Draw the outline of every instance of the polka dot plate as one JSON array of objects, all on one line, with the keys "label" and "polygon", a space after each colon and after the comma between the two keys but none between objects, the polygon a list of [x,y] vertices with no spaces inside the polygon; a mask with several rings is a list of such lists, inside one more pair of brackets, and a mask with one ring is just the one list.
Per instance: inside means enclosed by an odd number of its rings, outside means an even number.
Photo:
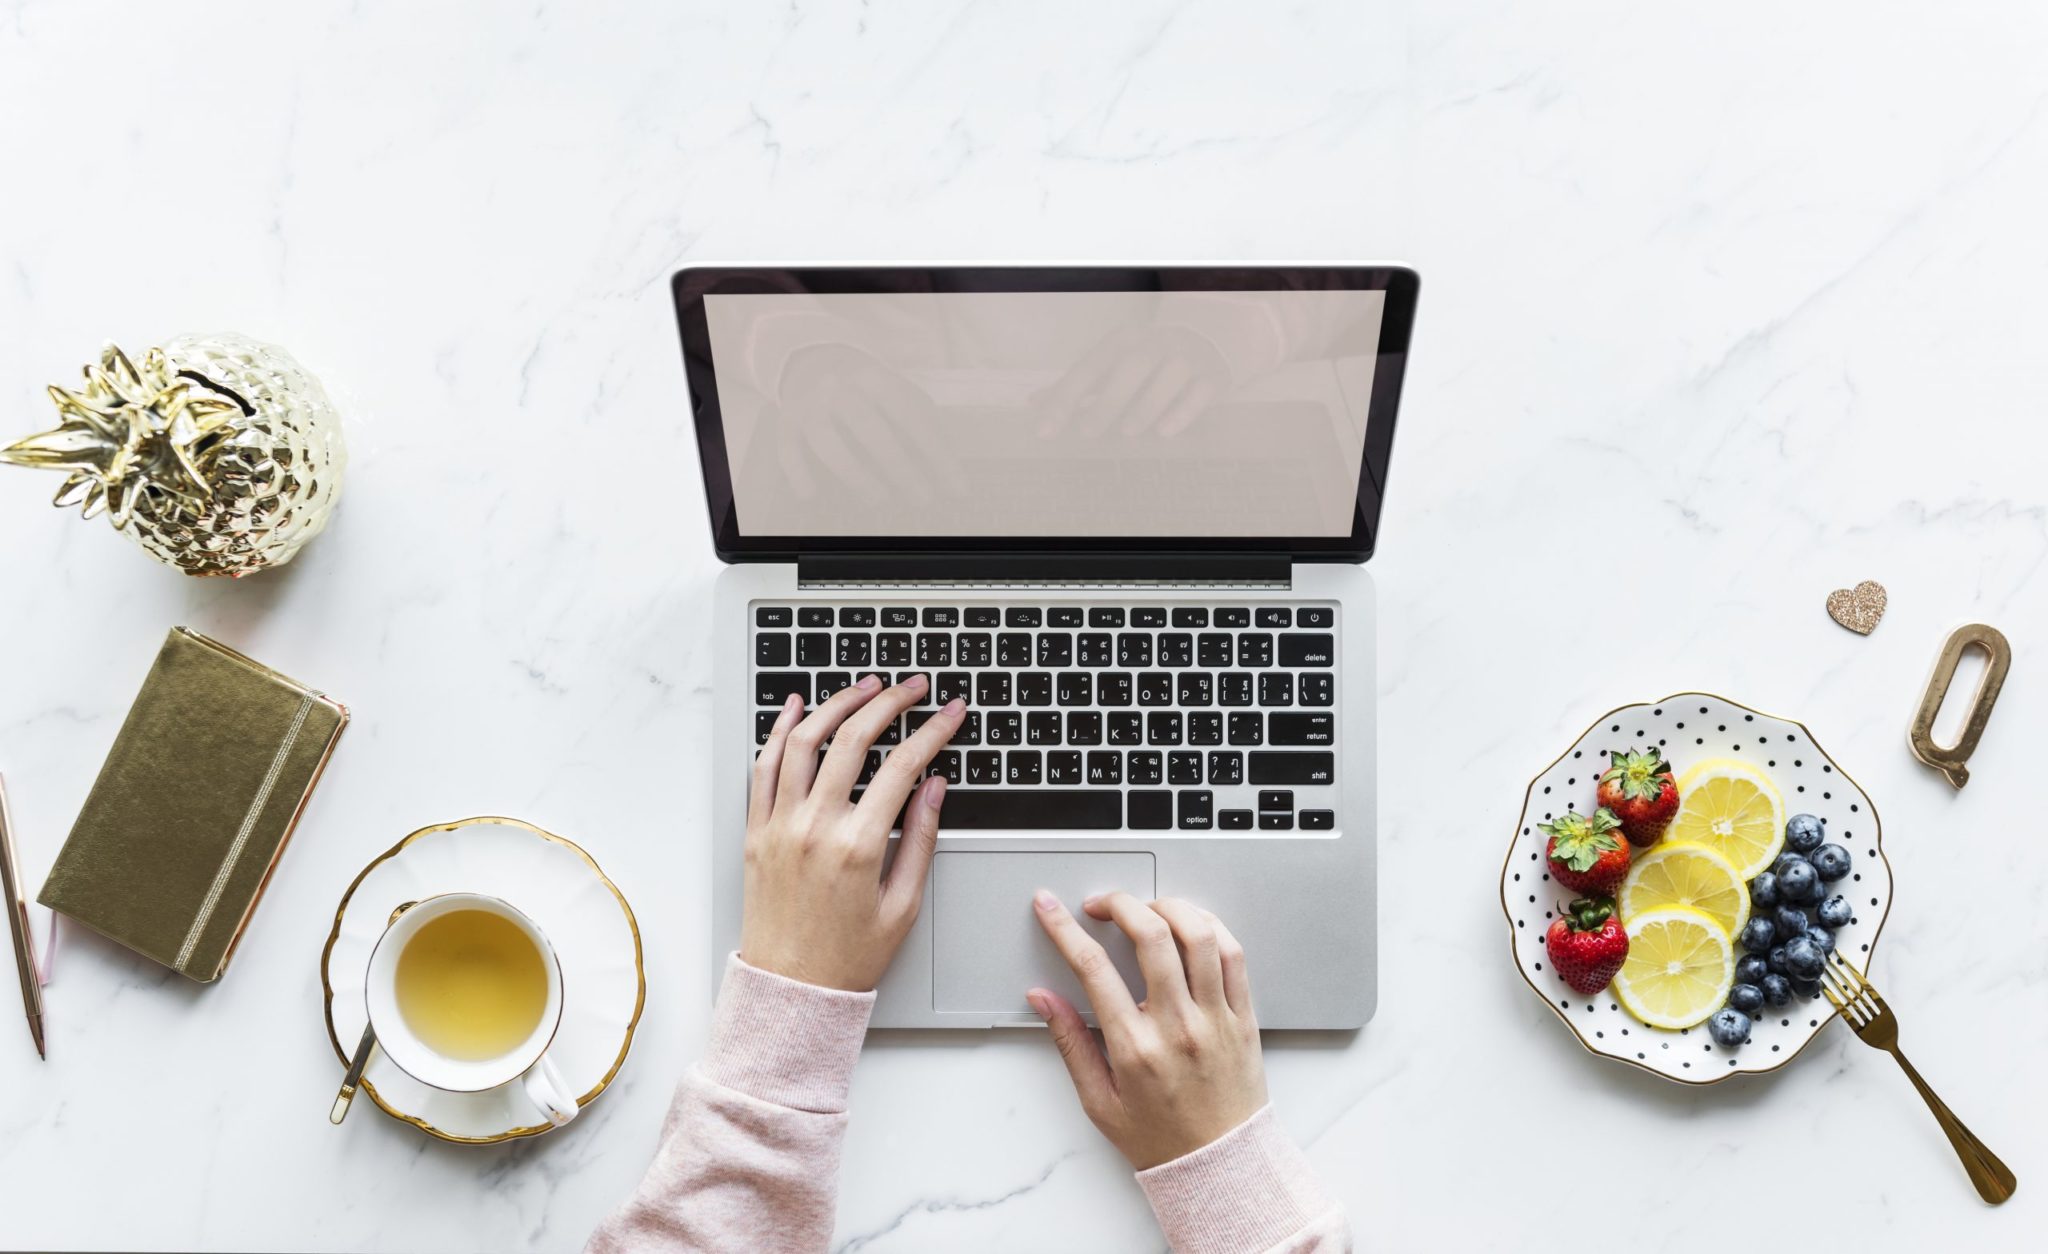
[{"label": "polka dot plate", "polygon": [[1592,811],[1599,776],[1607,767],[1609,749],[1660,747],[1677,776],[1705,758],[1736,758],[1764,769],[1784,795],[1787,816],[1811,812],[1825,821],[1828,840],[1852,852],[1852,876],[1832,886],[1854,905],[1854,920],[1836,933],[1836,948],[1854,968],[1866,970],[1891,902],[1892,876],[1883,854],[1879,818],[1866,793],[1829,757],[1802,724],[1762,713],[1722,697],[1693,692],[1618,708],[1603,716],[1531,783],[1501,874],[1501,896],[1516,965],[1530,987],[1588,1050],[1682,1083],[1709,1084],[1735,1074],[1772,1072],[1799,1054],[1837,1013],[1823,996],[1762,1009],[1747,1043],[1732,1049],[1713,1044],[1703,1025],[1678,1031],[1646,1027],[1621,1009],[1609,990],[1590,997],[1576,993],[1549,968],[1544,936],[1562,904],[1574,895],[1550,879],[1544,855],[1547,839],[1537,826],[1568,810]]}]

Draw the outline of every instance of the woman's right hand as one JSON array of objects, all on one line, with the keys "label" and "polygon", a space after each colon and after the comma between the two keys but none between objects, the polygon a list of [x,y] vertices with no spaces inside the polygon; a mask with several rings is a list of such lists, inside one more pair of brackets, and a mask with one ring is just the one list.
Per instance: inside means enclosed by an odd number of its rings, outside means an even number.
[{"label": "woman's right hand", "polygon": [[1104,949],[1051,894],[1042,890],[1034,898],[1037,918],[1081,981],[1103,1033],[1099,1045],[1072,1004],[1051,989],[1033,988],[1027,998],[1051,1029],[1085,1111],[1095,1125],[1140,1172],[1200,1149],[1243,1123],[1268,1103],[1262,1058],[1243,949],[1216,915],[1174,898],[1142,903],[1124,891],[1086,900],[1084,910],[1096,920],[1113,920],[1135,945],[1146,988],[1145,1002],[1137,1004]]}]

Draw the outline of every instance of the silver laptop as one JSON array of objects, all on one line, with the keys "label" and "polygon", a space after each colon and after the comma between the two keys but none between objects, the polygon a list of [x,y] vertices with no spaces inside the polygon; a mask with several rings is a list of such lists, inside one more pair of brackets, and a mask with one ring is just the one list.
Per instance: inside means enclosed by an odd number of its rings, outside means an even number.
[{"label": "silver laptop", "polygon": [[[724,562],[715,611],[714,955],[719,964],[739,942],[744,821],[750,760],[788,692],[815,704],[867,673],[931,676],[931,696],[868,756],[864,783],[899,740],[955,695],[969,703],[963,729],[930,767],[950,781],[923,913],[879,990],[875,1027],[1036,1026],[1024,992],[1040,984],[1087,1002],[1033,918],[1031,894],[1043,886],[1070,904],[1107,890],[1187,898],[1221,915],[1249,952],[1259,1020],[1267,1028],[1354,1028],[1371,1017],[1376,1001],[1374,596],[1368,576],[1419,282],[1410,269],[1364,265],[1080,267],[691,267],[672,279],[715,547]],[[1084,918],[1142,996],[1135,960],[1119,932]]]}]

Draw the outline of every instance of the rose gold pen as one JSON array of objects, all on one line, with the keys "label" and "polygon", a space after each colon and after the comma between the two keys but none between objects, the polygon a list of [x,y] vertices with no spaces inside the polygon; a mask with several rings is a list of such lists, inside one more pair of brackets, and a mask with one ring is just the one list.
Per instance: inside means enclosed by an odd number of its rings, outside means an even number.
[{"label": "rose gold pen", "polygon": [[0,894],[6,898],[10,928],[28,1025],[40,1058],[47,1058],[40,990],[41,981],[20,880],[4,783],[0,778]]}]

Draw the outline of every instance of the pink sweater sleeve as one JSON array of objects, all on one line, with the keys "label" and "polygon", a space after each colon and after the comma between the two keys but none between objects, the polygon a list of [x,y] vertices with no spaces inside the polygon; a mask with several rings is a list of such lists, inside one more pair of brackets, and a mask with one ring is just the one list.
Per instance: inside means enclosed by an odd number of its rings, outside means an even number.
[{"label": "pink sweater sleeve", "polygon": [[716,1005],[707,1055],[684,1076],[669,1113],[655,1159],[632,1198],[603,1222],[588,1243],[587,1254],[641,1254],[654,1251],[825,1250],[829,1244],[851,1073],[860,1051],[875,996],[809,986],[750,966],[731,956]]},{"label": "pink sweater sleeve", "polygon": [[1182,1157],[1138,1173],[1138,1179],[1175,1254],[1331,1254],[1352,1249],[1349,1226],[1342,1208],[1325,1194],[1304,1155],[1281,1128],[1269,1105],[1212,1143]]}]

